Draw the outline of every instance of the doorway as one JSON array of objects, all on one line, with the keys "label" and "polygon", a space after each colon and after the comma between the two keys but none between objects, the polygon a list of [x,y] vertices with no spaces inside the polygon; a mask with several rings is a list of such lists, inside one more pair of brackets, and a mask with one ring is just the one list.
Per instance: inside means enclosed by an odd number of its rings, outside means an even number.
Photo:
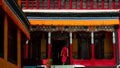
[{"label": "doorway", "polygon": [[60,55],[62,48],[66,43],[66,40],[52,40],[52,53],[53,65],[61,65],[63,63],[61,61],[62,59]]}]

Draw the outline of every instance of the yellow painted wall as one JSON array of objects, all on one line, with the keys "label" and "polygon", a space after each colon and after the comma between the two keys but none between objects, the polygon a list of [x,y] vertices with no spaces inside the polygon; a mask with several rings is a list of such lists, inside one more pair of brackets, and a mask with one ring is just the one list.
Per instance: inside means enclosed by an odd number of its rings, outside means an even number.
[{"label": "yellow painted wall", "polygon": [[77,42],[78,44],[78,39],[76,38],[76,34],[72,35],[75,37],[71,40],[74,40],[72,41],[73,45],[72,49],[73,47],[72,53],[73,51],[73,57],[76,58],[78,57],[78,53],[77,55],[78,50],[78,46]]},{"label": "yellow painted wall", "polygon": [[104,49],[105,57],[107,57],[107,55],[113,54],[113,49],[112,45],[113,47],[112,40],[112,32],[111,34],[107,33],[105,34],[105,38]]},{"label": "yellow painted wall", "polygon": [[[16,45],[18,49],[17,50],[18,54],[17,52],[17,62],[18,64],[17,65],[12,63],[7,60],[8,56],[8,51],[7,53],[8,49],[8,43],[7,42],[9,41],[5,41],[4,44],[4,58],[0,58],[0,68],[21,68],[21,47],[20,49],[21,45],[21,41],[20,37],[21,39],[20,32],[19,30],[18,32],[17,45]],[[5,31],[5,35],[4,40],[8,40],[7,37],[7,33]],[[6,44],[5,45],[5,43],[6,43]]]},{"label": "yellow painted wall", "polygon": [[77,39],[73,39],[73,52],[77,52],[78,50]]},{"label": "yellow painted wall", "polygon": [[41,44],[41,52],[40,50],[41,54],[41,57],[44,58],[46,57],[46,43],[45,34],[42,35]]},{"label": "yellow painted wall", "polygon": [[9,62],[4,60],[5,59],[0,58],[0,68],[18,68],[18,66]]}]

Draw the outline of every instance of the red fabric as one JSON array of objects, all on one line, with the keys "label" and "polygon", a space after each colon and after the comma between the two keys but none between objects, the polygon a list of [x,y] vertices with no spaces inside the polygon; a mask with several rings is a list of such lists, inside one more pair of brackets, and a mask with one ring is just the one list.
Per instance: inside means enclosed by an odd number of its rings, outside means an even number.
[{"label": "red fabric", "polygon": [[62,62],[65,63],[67,60],[68,53],[67,55],[68,48],[67,47],[63,47],[61,53],[62,58]]}]

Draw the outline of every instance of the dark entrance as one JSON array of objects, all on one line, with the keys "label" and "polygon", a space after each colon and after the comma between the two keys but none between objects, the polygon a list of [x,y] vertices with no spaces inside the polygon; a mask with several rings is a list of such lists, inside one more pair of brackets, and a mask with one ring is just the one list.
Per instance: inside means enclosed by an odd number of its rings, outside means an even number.
[{"label": "dark entrance", "polygon": [[53,61],[53,65],[61,65],[62,64],[61,60],[61,56],[60,55],[62,47],[66,44],[66,40],[53,40],[52,43],[52,55]]}]

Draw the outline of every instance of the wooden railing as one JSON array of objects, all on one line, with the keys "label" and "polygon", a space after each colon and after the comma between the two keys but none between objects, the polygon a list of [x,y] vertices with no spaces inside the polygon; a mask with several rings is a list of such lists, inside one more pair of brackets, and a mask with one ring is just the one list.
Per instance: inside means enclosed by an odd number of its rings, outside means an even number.
[{"label": "wooden railing", "polygon": [[120,9],[120,0],[22,0],[21,3],[23,9]]}]

